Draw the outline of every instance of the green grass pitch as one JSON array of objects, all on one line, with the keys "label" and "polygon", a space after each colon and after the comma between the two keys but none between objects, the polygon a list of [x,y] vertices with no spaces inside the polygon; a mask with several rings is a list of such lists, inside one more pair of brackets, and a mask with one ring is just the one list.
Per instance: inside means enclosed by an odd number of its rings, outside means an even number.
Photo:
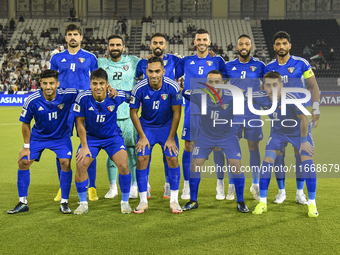
[{"label": "green grass pitch", "polygon": [[[241,254],[338,254],[340,246],[340,224],[339,173],[323,174],[326,178],[318,178],[317,204],[320,217],[311,219],[307,215],[307,206],[296,204],[295,199],[296,186],[294,178],[287,178],[286,183],[287,199],[281,206],[273,203],[277,190],[276,180],[272,178],[268,194],[268,212],[262,215],[242,214],[237,211],[235,201],[216,201],[216,175],[201,180],[198,198],[200,208],[178,215],[172,214],[169,208],[169,200],[163,199],[164,172],[160,147],[156,146],[153,152],[150,175],[150,182],[152,186],[151,199],[149,199],[149,211],[141,215],[121,215],[120,210],[120,197],[111,200],[103,198],[109,188],[105,164],[106,155],[103,151],[99,154],[97,168],[97,188],[99,200],[95,202],[89,202],[89,213],[82,215],[64,215],[59,212],[59,203],[52,201],[58,189],[57,177],[54,153],[45,151],[40,162],[31,166],[31,181],[28,200],[30,211],[16,215],[7,215],[6,211],[14,207],[18,201],[16,182],[17,174],[17,156],[23,144],[19,120],[20,107],[0,107],[0,140],[1,144],[0,163],[0,254],[168,254]],[[314,160],[315,164],[339,164],[340,122],[339,107],[321,107],[321,120],[317,130],[313,130],[316,147],[316,154]],[[247,177],[245,189],[245,201],[251,212],[256,205],[249,190],[251,179]],[[72,210],[76,209],[78,199],[73,179],[69,203]],[[246,141],[241,139],[242,154],[242,165],[248,165],[249,156]],[[295,160],[291,144],[286,150],[286,165],[293,164]],[[261,157],[263,160],[265,143],[269,134],[269,122],[264,127],[265,138],[261,143]],[[138,205],[139,199],[129,201],[133,209]],[[79,145],[78,137],[73,137],[74,149]],[[180,163],[184,144],[181,140]],[[73,172],[75,174],[75,163],[73,159]],[[180,193],[183,186],[183,180],[180,186]],[[187,202],[180,200],[181,205]]]}]

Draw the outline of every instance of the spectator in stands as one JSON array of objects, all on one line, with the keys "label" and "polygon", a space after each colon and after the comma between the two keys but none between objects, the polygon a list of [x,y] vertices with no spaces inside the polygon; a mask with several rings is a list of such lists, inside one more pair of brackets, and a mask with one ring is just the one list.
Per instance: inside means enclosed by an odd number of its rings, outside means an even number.
[{"label": "spectator in stands", "polygon": [[147,22],[147,19],[144,15],[142,18],[141,24],[143,25],[144,22]]},{"label": "spectator in stands", "polygon": [[127,33],[125,36],[125,42],[126,44],[129,40],[129,35]]},{"label": "spectator in stands", "polygon": [[187,37],[187,33],[185,31],[184,29],[181,35],[182,38],[186,38]]},{"label": "spectator in stands", "polygon": [[140,48],[143,52],[145,49],[145,45],[142,43],[140,47]]},{"label": "spectator in stands", "polygon": [[327,45],[324,40],[325,39],[322,39],[321,44],[322,47],[326,47]]},{"label": "spectator in stands", "polygon": [[147,34],[149,33],[146,33],[145,40],[147,41],[151,41],[151,37]]},{"label": "spectator in stands", "polygon": [[13,31],[14,31],[15,26],[15,22],[13,18],[10,20],[10,30]]},{"label": "spectator in stands", "polygon": [[40,37],[44,37],[45,33],[43,29],[40,35]]},{"label": "spectator in stands", "polygon": [[256,49],[253,54],[254,59],[255,58],[259,58],[258,53],[258,51]]},{"label": "spectator in stands", "polygon": [[317,39],[316,43],[316,47],[320,47],[321,45],[321,43],[319,39]]},{"label": "spectator in stands", "polygon": [[183,21],[182,22],[182,17],[180,15],[178,18],[178,23],[182,23]]},{"label": "spectator in stands", "polygon": [[33,32],[33,30],[32,30],[30,25],[28,31],[27,29],[27,34],[31,34],[32,36]]},{"label": "spectator in stands", "polygon": [[127,23],[128,20],[127,20],[126,16],[123,16],[123,21]]},{"label": "spectator in stands", "polygon": [[19,42],[21,44],[22,44],[26,41],[21,37],[20,37]]},{"label": "spectator in stands", "polygon": [[118,16],[116,12],[115,11],[113,18],[113,20],[117,20]]},{"label": "spectator in stands", "polygon": [[179,40],[178,41],[178,37],[175,36],[174,39],[174,44],[178,44]]},{"label": "spectator in stands", "polygon": [[180,38],[178,40],[178,44],[184,44],[183,40]]},{"label": "spectator in stands", "polygon": [[155,31],[156,27],[156,23],[155,25],[154,20],[151,25],[151,29],[154,29]]},{"label": "spectator in stands", "polygon": [[148,15],[147,22],[151,23],[152,22],[152,18],[153,17],[149,16]]},{"label": "spectator in stands", "polygon": [[311,51],[307,45],[303,50],[303,55],[308,61],[311,55]]},{"label": "spectator in stands", "polygon": [[326,70],[330,70],[331,68],[330,69],[330,64],[328,63],[326,63]]},{"label": "spectator in stands", "polygon": [[25,22],[24,17],[21,15],[20,15],[18,23],[19,22]]},{"label": "spectator in stands", "polygon": [[33,45],[31,41],[29,40],[27,44],[28,47],[32,47],[32,45]]},{"label": "spectator in stands", "polygon": [[179,30],[176,30],[178,31],[174,33],[174,37],[178,39],[179,39],[180,35]]},{"label": "spectator in stands", "polygon": [[169,40],[169,44],[174,44],[175,42],[174,38],[172,38]]},{"label": "spectator in stands", "polygon": [[190,16],[189,17],[188,19],[187,17],[187,22],[188,26],[191,26],[192,22],[192,20]]},{"label": "spectator in stands", "polygon": [[227,51],[233,51],[233,47],[234,47],[232,43],[232,41],[227,47]]},{"label": "spectator in stands", "polygon": [[106,44],[106,41],[104,37],[102,36],[100,43],[101,44]]},{"label": "spectator in stands", "polygon": [[188,25],[187,30],[188,33],[191,33],[192,32],[192,28],[191,25]]},{"label": "spectator in stands", "polygon": [[120,25],[117,23],[115,26],[115,34],[118,35],[120,34]]},{"label": "spectator in stands", "polygon": [[217,54],[219,49],[217,43],[214,43],[213,47],[212,48],[213,52],[216,54]]},{"label": "spectator in stands", "polygon": [[3,25],[1,23],[0,25],[0,29],[2,32],[3,28]]},{"label": "spectator in stands", "polygon": [[197,30],[194,24],[192,27],[192,32],[196,32]]},{"label": "spectator in stands", "polygon": [[335,59],[335,54],[333,48],[331,48],[329,53],[328,60],[330,61],[334,61]]},{"label": "spectator in stands", "polygon": [[225,54],[224,57],[225,62],[228,62],[229,60],[229,58],[227,54]]},{"label": "spectator in stands", "polygon": [[266,55],[265,48],[263,47],[261,55],[262,58],[262,62],[265,63],[266,63]]},{"label": "spectator in stands", "polygon": [[218,49],[218,53],[221,57],[224,53],[222,46]]},{"label": "spectator in stands", "polygon": [[47,30],[44,35],[44,37],[49,38],[50,36],[50,32],[51,31]]},{"label": "spectator in stands", "polygon": [[123,19],[122,16],[119,16],[117,23],[117,24],[122,23],[123,23]]},{"label": "spectator in stands", "polygon": [[98,35],[95,41],[96,44],[100,44],[101,43],[101,39],[99,37]]},{"label": "spectator in stands", "polygon": [[127,26],[125,22],[123,20],[121,27],[122,30],[122,34],[126,35],[127,33],[126,34],[127,30]]},{"label": "spectator in stands", "polygon": [[15,49],[16,50],[23,50],[22,46],[20,45],[22,44],[18,44]]},{"label": "spectator in stands", "polygon": [[169,19],[169,23],[173,23],[174,21],[174,16],[173,16]]}]

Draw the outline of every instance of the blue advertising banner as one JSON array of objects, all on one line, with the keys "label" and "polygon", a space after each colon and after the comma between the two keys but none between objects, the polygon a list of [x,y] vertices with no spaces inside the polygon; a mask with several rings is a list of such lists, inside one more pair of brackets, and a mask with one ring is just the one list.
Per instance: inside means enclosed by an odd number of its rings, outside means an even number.
[{"label": "blue advertising banner", "polygon": [[33,93],[19,94],[8,94],[0,93],[0,106],[23,106],[28,96]]}]

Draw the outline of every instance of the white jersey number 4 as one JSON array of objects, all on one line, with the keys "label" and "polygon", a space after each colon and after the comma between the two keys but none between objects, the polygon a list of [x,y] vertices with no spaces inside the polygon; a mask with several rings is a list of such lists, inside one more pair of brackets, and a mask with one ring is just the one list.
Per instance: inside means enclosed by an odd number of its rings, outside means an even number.
[{"label": "white jersey number 4", "polygon": [[75,63],[71,63],[70,68],[74,73],[75,71]]}]

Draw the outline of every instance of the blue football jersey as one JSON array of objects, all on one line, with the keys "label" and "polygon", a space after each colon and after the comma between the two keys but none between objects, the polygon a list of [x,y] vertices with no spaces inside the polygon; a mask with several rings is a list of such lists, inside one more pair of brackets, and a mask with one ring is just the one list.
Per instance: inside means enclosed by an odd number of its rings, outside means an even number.
[{"label": "blue football jersey", "polygon": [[[168,77],[173,80],[176,78],[177,79],[182,76],[177,76],[175,71],[178,66],[180,62],[180,58],[177,57],[177,56],[169,54],[164,54],[163,57],[164,66],[165,70],[165,77]],[[137,66],[136,72],[136,76],[137,78],[143,75],[145,79],[147,76],[146,72],[147,66],[147,59],[143,59],[141,60],[140,60]]]},{"label": "blue football jersey", "polygon": [[[205,79],[210,71],[215,70],[223,71],[225,65],[225,61],[219,56],[215,56],[211,57],[208,55],[204,58],[200,58],[196,55],[188,56],[181,59],[180,64],[176,71],[176,76],[180,77],[185,74],[184,89],[187,90],[191,90],[195,88],[202,87],[198,82],[206,82],[206,79]],[[199,109],[196,105],[190,106],[190,101],[186,101],[185,108],[185,114],[199,114]]]},{"label": "blue football jersey", "polygon": [[[201,119],[200,126],[200,134],[201,134],[212,139],[223,138],[232,134],[236,134],[236,130],[235,125],[233,126],[231,125],[231,121],[234,117],[233,112],[233,98],[231,92],[223,89],[221,98],[222,106],[220,102],[216,103],[212,101],[211,96],[207,95],[207,115],[200,115]],[[201,109],[202,105],[202,97],[203,91],[199,89],[195,90],[183,90],[182,95],[192,103],[196,105]],[[224,122],[227,121],[227,123]]]},{"label": "blue football jersey", "polygon": [[182,105],[182,97],[179,86],[176,82],[172,80],[167,77],[162,77],[162,86],[159,90],[155,90],[150,86],[148,78],[144,79],[138,83],[133,90],[130,103],[130,108],[140,109],[139,108],[142,103],[141,109],[142,108],[140,120],[141,124],[143,128],[150,128],[154,129],[162,127],[170,127],[172,122],[173,114],[172,106],[178,105]]},{"label": "blue football jersey", "polygon": [[[276,133],[281,133],[290,136],[297,136],[301,135],[300,124],[300,120],[297,115],[303,114],[295,105],[291,104],[286,104],[286,115],[281,115],[281,99],[279,99],[275,111],[269,115],[270,119],[277,121],[271,121],[273,127],[271,127],[271,133],[275,132]],[[253,100],[258,104],[265,110],[270,109],[272,105],[272,101],[266,91],[261,91],[253,94]],[[286,93],[286,97],[290,99],[301,99],[300,95],[297,93]],[[293,127],[296,123],[297,121],[297,126]],[[282,125],[282,121],[284,121],[284,125]]]},{"label": "blue football jersey", "polygon": [[304,78],[307,79],[313,76],[314,74],[309,63],[306,59],[299,57],[295,56],[291,56],[285,65],[280,65],[277,61],[277,59],[273,60],[269,63],[267,65],[264,70],[264,74],[271,71],[276,71],[280,73],[282,77],[282,80],[284,87],[292,87],[305,88]]},{"label": "blue football jersey", "polygon": [[51,101],[47,101],[44,97],[41,90],[38,91],[28,97],[22,109],[20,117],[20,122],[30,123],[33,117],[35,122],[31,132],[31,139],[39,140],[48,139],[58,139],[62,138],[67,135],[71,135],[69,127],[67,123],[68,116],[72,105],[76,98],[77,94],[77,89],[57,89],[57,93],[55,99]]},{"label": "blue football jersey", "polygon": [[82,92],[77,96],[73,109],[73,111],[77,117],[85,117],[85,124],[87,136],[87,139],[97,140],[100,139],[106,139],[121,134],[121,130],[117,124],[117,110],[118,106],[125,102],[129,102],[130,98],[131,92],[124,91],[118,90],[118,94],[114,99],[107,96],[102,102],[97,102],[94,98],[91,90],[87,90]]},{"label": "blue football jersey", "polygon": [[59,72],[59,76],[60,88],[75,88],[79,90],[85,90],[90,89],[90,73],[98,68],[97,61],[95,55],[85,50],[81,49],[75,54],[71,54],[66,50],[60,53],[53,55],[50,62],[51,66],[50,68],[55,70]]},{"label": "blue football jersey", "polygon": [[[231,86],[232,84],[243,90],[247,92],[248,87],[252,87],[253,91],[260,91],[260,86],[261,80],[260,80],[263,76],[265,65],[263,62],[255,58],[251,57],[250,61],[243,63],[239,61],[239,58],[229,62],[225,65],[223,72],[224,77],[229,78]],[[255,117],[260,118],[260,116],[257,116],[251,113],[249,109],[246,100],[245,102],[244,117]],[[259,109],[259,105],[254,105],[255,109]]]}]

